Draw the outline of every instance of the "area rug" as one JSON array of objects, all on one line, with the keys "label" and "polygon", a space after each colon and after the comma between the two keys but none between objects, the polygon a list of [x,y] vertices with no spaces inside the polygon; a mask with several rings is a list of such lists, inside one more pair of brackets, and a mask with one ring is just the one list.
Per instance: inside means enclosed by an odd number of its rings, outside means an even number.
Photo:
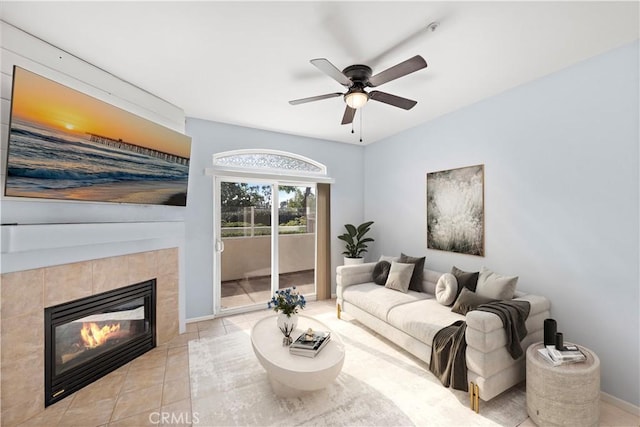
[{"label": "area rug", "polygon": [[427,365],[358,323],[337,319],[331,314],[315,316],[340,335],[345,343],[346,355],[343,370],[334,383],[323,390],[306,393],[294,398],[282,398],[274,394],[265,372],[253,353],[248,332],[237,332],[219,337],[189,342],[192,411],[200,426],[279,426],[286,425],[354,426],[517,426],[527,419],[525,391],[523,386],[516,387],[487,402],[481,402],[479,415],[469,409],[467,393],[445,388],[428,370]]}]

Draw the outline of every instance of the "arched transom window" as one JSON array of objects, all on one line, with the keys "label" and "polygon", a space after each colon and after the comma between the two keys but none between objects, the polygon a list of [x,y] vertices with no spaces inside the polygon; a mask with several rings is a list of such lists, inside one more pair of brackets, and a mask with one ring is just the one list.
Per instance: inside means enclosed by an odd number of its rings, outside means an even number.
[{"label": "arched transom window", "polygon": [[313,160],[297,154],[274,150],[237,150],[213,154],[213,168],[210,172],[214,174],[224,172],[236,172],[252,173],[262,175],[287,175],[297,177],[313,178],[316,182],[323,182],[332,181],[327,176],[327,169],[325,165]]}]

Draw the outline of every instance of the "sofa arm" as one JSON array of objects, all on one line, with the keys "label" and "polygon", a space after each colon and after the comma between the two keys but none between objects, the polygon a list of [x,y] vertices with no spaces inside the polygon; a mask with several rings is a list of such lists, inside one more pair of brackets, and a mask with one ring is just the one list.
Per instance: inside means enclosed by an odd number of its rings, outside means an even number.
[{"label": "sofa arm", "polygon": [[376,264],[374,261],[370,263],[366,263],[354,265],[346,265],[337,267],[336,271],[337,273],[336,280],[338,297],[341,297],[341,290],[351,285],[370,282],[373,280],[372,277],[373,270]]},{"label": "sofa arm", "polygon": [[[467,328],[465,334],[467,345],[480,353],[489,353],[505,347],[507,344],[507,337],[501,320],[496,314],[477,310],[474,310],[467,313],[466,318]],[[530,311],[525,323],[527,330],[527,336],[524,341],[539,340],[538,338],[542,336],[544,320],[550,316],[550,303],[548,299],[544,297],[535,295],[525,295],[514,299],[519,300],[526,300],[531,304]]]},{"label": "sofa arm", "polygon": [[[497,329],[502,329],[503,327],[501,319],[496,315],[492,313],[476,310],[472,310],[466,314],[466,320],[467,326],[479,331],[487,333]],[[530,310],[528,318],[531,319],[542,313],[548,313],[550,307],[550,303],[548,299],[542,296],[528,294],[514,299],[519,300],[528,301],[530,304]]]}]

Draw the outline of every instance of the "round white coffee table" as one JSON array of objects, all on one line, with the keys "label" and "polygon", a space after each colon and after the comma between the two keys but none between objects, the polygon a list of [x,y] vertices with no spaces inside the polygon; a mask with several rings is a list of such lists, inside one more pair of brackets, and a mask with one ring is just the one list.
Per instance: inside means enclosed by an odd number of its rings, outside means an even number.
[{"label": "round white coffee table", "polygon": [[280,396],[289,397],[295,397],[306,391],[318,390],[324,388],[334,381],[340,372],[344,362],[345,353],[344,344],[338,334],[330,330],[325,324],[311,317],[299,315],[297,328],[291,335],[294,340],[302,333],[309,328],[320,331],[331,331],[331,338],[328,344],[313,358],[289,354],[289,347],[281,345],[283,336],[277,325],[276,316],[270,316],[260,320],[254,325],[251,331],[251,340],[254,352],[259,361],[266,371],[275,393]]}]

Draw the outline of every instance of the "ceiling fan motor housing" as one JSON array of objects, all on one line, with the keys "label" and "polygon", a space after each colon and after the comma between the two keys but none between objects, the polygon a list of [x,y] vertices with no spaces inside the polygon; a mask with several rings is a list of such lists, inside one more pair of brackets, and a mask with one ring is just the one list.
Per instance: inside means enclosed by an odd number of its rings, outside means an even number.
[{"label": "ceiling fan motor housing", "polygon": [[369,66],[357,64],[346,67],[342,72],[346,76],[354,83],[361,83],[363,87],[367,85],[368,81],[372,74],[372,70]]}]

